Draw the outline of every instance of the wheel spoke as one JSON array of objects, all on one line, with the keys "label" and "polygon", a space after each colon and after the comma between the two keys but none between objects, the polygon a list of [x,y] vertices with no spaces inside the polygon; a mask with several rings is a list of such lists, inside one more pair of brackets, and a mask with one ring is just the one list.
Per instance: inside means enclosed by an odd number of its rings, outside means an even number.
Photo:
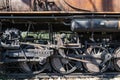
[{"label": "wheel spoke", "polygon": [[94,55],[93,49],[91,52],[92,55]]},{"label": "wheel spoke", "polygon": [[35,70],[36,72],[38,69],[38,68],[36,64],[34,64]]},{"label": "wheel spoke", "polygon": [[100,54],[101,49],[99,49],[97,53],[98,54]]},{"label": "wheel spoke", "polygon": [[30,66],[31,71],[33,68],[33,64],[30,65],[28,62],[28,66]]},{"label": "wheel spoke", "polygon": [[70,63],[67,64],[72,68],[74,66]]},{"label": "wheel spoke", "polygon": [[94,47],[93,52],[95,54],[97,54],[95,49]]},{"label": "wheel spoke", "polygon": [[66,72],[69,71],[68,65],[66,64],[65,63]]}]

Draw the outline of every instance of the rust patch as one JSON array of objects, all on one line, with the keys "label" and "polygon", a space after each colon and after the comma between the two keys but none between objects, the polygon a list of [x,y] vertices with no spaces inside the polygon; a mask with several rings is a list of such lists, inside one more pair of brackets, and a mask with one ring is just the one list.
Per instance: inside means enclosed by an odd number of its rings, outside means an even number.
[{"label": "rust patch", "polygon": [[113,11],[113,7],[114,9],[113,4],[113,0],[102,0],[102,4],[101,2],[102,5],[103,11],[106,11],[104,12],[109,11]]}]

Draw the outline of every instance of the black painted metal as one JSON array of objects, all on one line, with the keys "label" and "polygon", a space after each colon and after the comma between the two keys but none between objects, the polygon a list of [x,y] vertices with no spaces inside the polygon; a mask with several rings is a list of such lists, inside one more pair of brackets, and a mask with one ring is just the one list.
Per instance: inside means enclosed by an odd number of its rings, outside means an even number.
[{"label": "black painted metal", "polygon": [[99,31],[108,31],[109,33],[109,31],[113,32],[118,30],[119,32],[119,20],[115,19],[116,20],[108,19],[74,19],[73,21],[72,19],[71,26],[71,30],[77,32],[92,31],[96,31],[94,32]]}]

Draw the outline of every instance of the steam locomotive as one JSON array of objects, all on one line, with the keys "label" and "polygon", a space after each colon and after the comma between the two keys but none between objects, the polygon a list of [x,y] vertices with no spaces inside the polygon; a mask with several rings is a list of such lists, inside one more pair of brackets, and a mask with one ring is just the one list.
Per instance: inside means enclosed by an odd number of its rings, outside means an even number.
[{"label": "steam locomotive", "polygon": [[120,0],[1,0],[0,5],[0,73],[23,73],[38,74],[42,72],[47,72],[54,73],[54,71],[63,74],[68,74],[76,71],[80,73],[82,72],[99,73],[105,72],[109,69],[119,72],[120,70],[120,37],[119,39],[120,33]]}]

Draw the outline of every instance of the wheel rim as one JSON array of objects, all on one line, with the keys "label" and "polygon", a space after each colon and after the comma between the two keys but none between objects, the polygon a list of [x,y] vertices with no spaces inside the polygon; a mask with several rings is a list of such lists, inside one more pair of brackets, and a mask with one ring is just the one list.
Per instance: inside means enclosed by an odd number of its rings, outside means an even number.
[{"label": "wheel rim", "polygon": [[120,55],[120,47],[118,48],[114,51],[114,58],[113,62],[114,68],[118,71],[120,71],[120,57],[119,59]]},{"label": "wheel rim", "polygon": [[[55,57],[51,59],[52,67],[58,72],[62,74],[67,74],[71,73],[77,69],[79,67],[81,67],[81,63],[76,61],[70,60],[63,58],[61,58]],[[74,51],[76,50],[72,49],[68,49],[64,51],[66,52],[61,54],[65,55],[63,56],[68,56],[72,57],[73,56],[78,55],[80,54]]]},{"label": "wheel rim", "polygon": [[[22,71],[23,72],[28,73],[32,74],[30,73],[35,74],[36,74],[40,73],[44,71],[48,65],[47,60],[45,60],[45,61],[42,65],[41,63],[37,61],[29,62],[20,62],[19,64],[20,68]],[[42,46],[41,48],[39,47],[32,46],[28,46],[23,49],[42,49]]]},{"label": "wheel rim", "polygon": [[[92,58],[86,58],[84,59],[90,62],[84,63],[83,64],[83,65],[88,72],[95,73],[103,72],[107,70],[110,63],[110,61],[108,61],[102,65],[101,65],[104,59],[103,59],[108,52],[109,51],[104,48],[99,46],[92,46],[88,48],[85,55],[88,55],[94,57]],[[99,58],[100,59],[95,59],[95,58]]]}]

